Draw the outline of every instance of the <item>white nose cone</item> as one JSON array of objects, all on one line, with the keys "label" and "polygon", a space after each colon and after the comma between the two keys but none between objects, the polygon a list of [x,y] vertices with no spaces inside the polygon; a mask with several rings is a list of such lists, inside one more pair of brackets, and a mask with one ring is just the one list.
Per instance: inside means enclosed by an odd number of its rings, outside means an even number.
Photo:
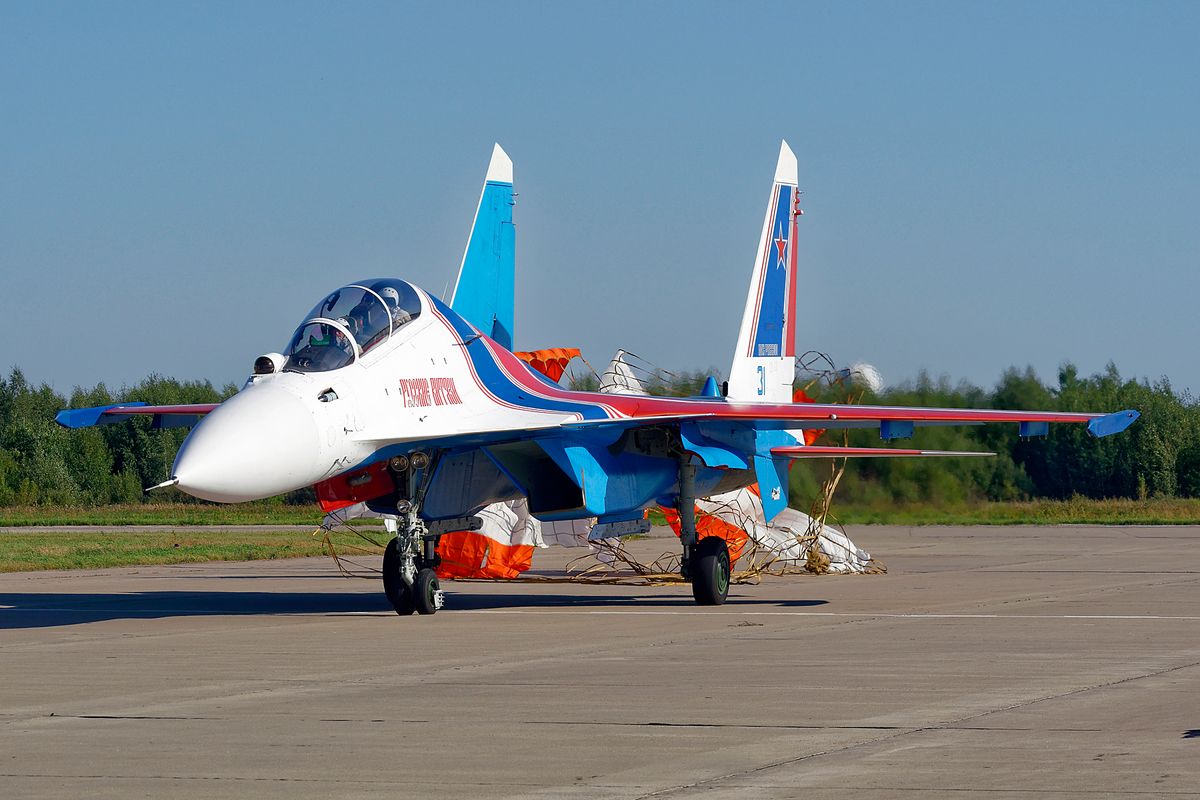
[{"label": "white nose cone", "polygon": [[240,502],[265,498],[310,485],[319,479],[320,440],[313,412],[299,397],[285,390],[268,386],[252,386],[226,401],[198,424],[184,442],[177,455],[173,470],[180,489],[196,497],[217,502]]}]

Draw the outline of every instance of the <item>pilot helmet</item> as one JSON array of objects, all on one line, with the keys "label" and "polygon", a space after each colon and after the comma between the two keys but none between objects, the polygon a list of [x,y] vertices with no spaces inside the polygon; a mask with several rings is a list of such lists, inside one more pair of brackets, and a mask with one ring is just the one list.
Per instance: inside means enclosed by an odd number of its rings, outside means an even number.
[{"label": "pilot helmet", "polygon": [[399,293],[394,287],[384,287],[379,293],[385,302],[393,309],[399,308]]}]

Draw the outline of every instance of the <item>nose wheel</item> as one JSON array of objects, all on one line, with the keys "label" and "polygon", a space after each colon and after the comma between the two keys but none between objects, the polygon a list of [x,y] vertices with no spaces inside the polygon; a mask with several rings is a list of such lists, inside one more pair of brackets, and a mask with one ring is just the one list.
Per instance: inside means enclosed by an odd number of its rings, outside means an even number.
[{"label": "nose wheel", "polygon": [[386,596],[398,615],[405,616],[412,615],[416,609],[411,586],[405,583],[402,573],[405,556],[411,561],[411,554],[401,554],[399,540],[394,538],[389,541],[385,550],[382,569],[384,591]]},{"label": "nose wheel", "polygon": [[435,570],[430,567],[418,566],[418,560],[401,542],[401,536],[390,540],[385,550],[382,571],[382,578],[385,595],[398,615],[407,616],[414,614],[430,615],[443,608],[445,596]]},{"label": "nose wheel", "polygon": [[444,606],[444,594],[440,587],[440,583],[435,571],[429,568],[423,568],[417,572],[412,589],[412,602],[417,613],[424,615],[433,614]]}]

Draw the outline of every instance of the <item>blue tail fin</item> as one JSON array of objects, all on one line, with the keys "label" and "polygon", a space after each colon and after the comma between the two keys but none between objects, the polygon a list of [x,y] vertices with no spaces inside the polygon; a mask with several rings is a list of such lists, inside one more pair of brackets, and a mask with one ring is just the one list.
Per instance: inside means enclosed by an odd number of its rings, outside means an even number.
[{"label": "blue tail fin", "polygon": [[509,350],[513,348],[515,259],[515,233],[512,220],[513,192],[513,164],[500,145],[495,144],[479,204],[451,301],[451,308],[482,332]]}]

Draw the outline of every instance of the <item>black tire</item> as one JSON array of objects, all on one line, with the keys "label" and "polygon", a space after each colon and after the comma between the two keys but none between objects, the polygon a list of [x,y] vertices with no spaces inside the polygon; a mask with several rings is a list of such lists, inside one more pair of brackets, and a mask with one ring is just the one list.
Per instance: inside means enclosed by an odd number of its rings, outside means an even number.
[{"label": "black tire", "polygon": [[690,566],[692,589],[694,598],[699,605],[722,605],[728,596],[731,574],[730,560],[726,542],[720,537],[710,536],[700,540],[693,552]]},{"label": "black tire", "polygon": [[437,610],[436,595],[440,588],[440,583],[435,571],[429,568],[423,568],[417,572],[412,589],[413,602],[418,613],[424,615],[434,614]]},{"label": "black tire", "polygon": [[400,573],[401,558],[397,540],[393,538],[388,544],[385,550],[382,569],[385,594],[398,615],[405,616],[413,614],[415,609],[409,587],[405,585]]}]

